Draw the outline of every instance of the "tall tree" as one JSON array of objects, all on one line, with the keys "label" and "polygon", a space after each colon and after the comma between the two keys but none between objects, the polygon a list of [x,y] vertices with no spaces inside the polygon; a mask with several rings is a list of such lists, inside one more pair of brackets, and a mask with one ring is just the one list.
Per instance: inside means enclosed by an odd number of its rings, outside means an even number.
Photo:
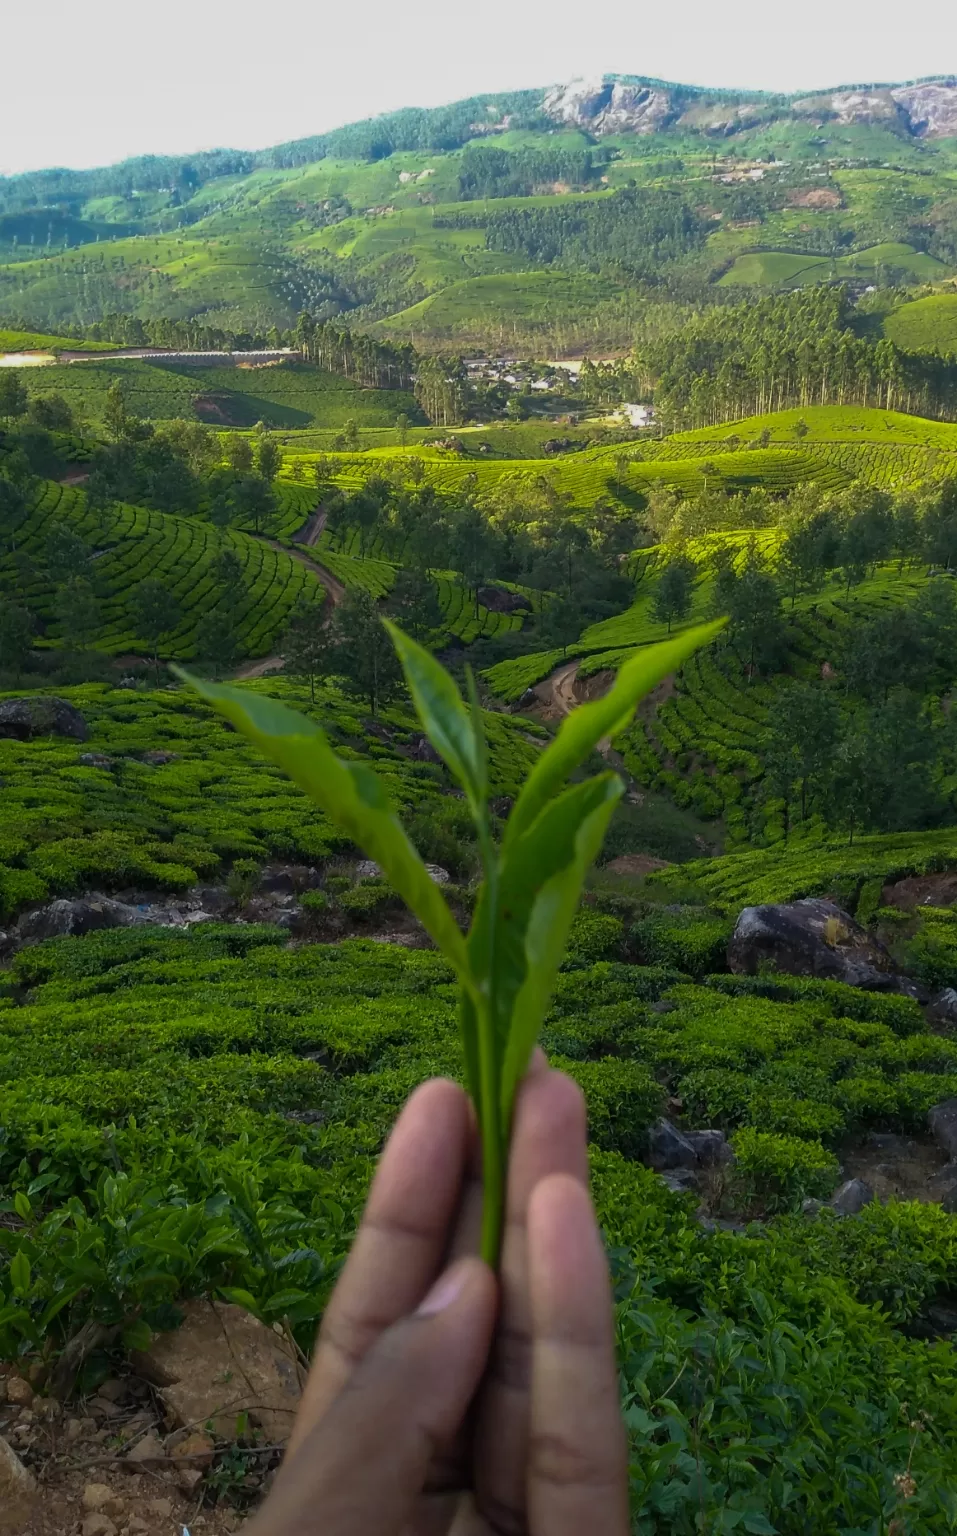
[{"label": "tall tree", "polygon": [[0,369],[0,419],[9,421],[21,417],[26,414],[29,402],[28,394],[18,369]]},{"label": "tall tree", "polygon": [[30,656],[37,627],[35,617],[26,606],[18,602],[0,598],[0,668],[12,671],[18,681]]},{"label": "tall tree", "polygon": [[393,645],[382,623],[376,601],[368,592],[359,589],[348,593],[344,601],[337,609],[331,626],[334,649],[334,669],[346,691],[365,699],[373,716],[402,686],[401,668]]},{"label": "tall tree", "polygon": [[402,629],[419,641],[442,628],[444,615],[438,599],[435,583],[424,570],[413,567],[404,567],[399,570],[388,601],[388,608]]},{"label": "tall tree", "polygon": [[182,612],[179,602],[164,582],[157,578],[148,578],[136,586],[131,593],[130,607],[136,634],[148,643],[157,678],[159,674],[159,649],[163,637],[172,633],[180,621]]},{"label": "tall tree", "polygon": [[823,684],[793,682],[778,693],[768,713],[766,746],[764,754],[766,790],[784,803],[785,837],[788,833],[790,805],[796,795],[802,820],[806,821],[812,806],[825,795],[841,731],[841,712],[837,701]]},{"label": "tall tree", "polygon": [[292,676],[309,680],[311,701],[315,703],[315,680],[334,674],[337,670],[335,642],[326,621],[321,603],[300,598],[291,612],[282,642],[285,670]]},{"label": "tall tree", "polygon": [[58,589],[56,607],[62,635],[68,646],[75,651],[84,651],[89,647],[101,622],[100,606],[90,582],[82,576],[76,576]]},{"label": "tall tree", "polygon": [[654,594],[652,609],[656,621],[666,623],[669,635],[674,621],[686,618],[691,609],[697,567],[694,561],[684,553],[676,552],[665,563],[658,578]]}]

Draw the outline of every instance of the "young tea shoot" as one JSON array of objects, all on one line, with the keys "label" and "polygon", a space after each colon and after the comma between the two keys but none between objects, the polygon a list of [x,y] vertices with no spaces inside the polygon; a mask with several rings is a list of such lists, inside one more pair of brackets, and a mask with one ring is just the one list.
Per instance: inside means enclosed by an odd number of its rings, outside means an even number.
[{"label": "young tea shoot", "polygon": [[609,694],[569,714],[523,784],[498,845],[492,836],[485,731],[473,680],[467,704],[450,675],[432,655],[387,620],[423,729],[465,794],[474,821],[482,865],[482,879],[470,931],[465,935],[407,834],[380,778],[366,764],[337,758],[318,724],[276,701],[233,687],[186,679],[268,758],[280,766],[358,846],[377,862],[455,970],[459,986],[459,1010],[466,1082],[475,1106],[482,1143],[484,1196],[481,1256],[494,1267],[498,1260],[513,1104],[546,1013],[587,872],[600,849],[611,816],[625,786],[611,770],[570,784],[569,780],[603,739],[612,737],[631,722],[637,702],[721,631],[722,619],[638,652],[623,665]]}]

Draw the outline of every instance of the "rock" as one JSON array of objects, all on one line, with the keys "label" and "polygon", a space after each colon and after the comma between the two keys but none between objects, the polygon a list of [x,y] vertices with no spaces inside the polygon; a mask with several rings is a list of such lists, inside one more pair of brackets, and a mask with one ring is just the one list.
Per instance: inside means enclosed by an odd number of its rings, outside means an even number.
[{"label": "rock", "polygon": [[945,988],[932,999],[927,1011],[927,1019],[930,1024],[935,1025],[939,1028],[952,1029],[957,1029],[957,989],[951,988]]},{"label": "rock", "polygon": [[699,1164],[703,1167],[713,1168],[727,1165],[735,1161],[734,1153],[723,1132],[714,1128],[705,1130],[686,1132],[685,1137],[695,1150]]},{"label": "rock", "polygon": [[930,1108],[927,1118],[928,1127],[940,1147],[953,1159],[957,1158],[957,1097],[951,1097]]},{"label": "rock", "polygon": [[0,1505],[13,1500],[16,1496],[29,1492],[35,1488],[35,1481],[33,1477],[4,1437],[0,1435]]},{"label": "rock", "polygon": [[802,1214],[808,1217],[816,1217],[823,1208],[823,1202],[815,1198],[807,1198],[802,1203]]},{"label": "rock", "polygon": [[659,999],[649,1005],[649,1010],[654,1013],[660,1015],[665,1015],[676,1010],[678,1005],[674,1001],[667,999]]},{"label": "rock", "polygon": [[427,736],[421,734],[415,741],[411,749],[411,755],[415,761],[437,763],[442,763],[441,756],[436,750]]},{"label": "rock", "polygon": [[374,861],[367,859],[358,861],[355,867],[355,878],[360,881],[366,879],[374,879],[383,877],[383,872],[380,866]]},{"label": "rock", "polygon": [[203,1471],[196,1467],[181,1467],[177,1473],[177,1482],[182,1491],[189,1495],[193,1494],[198,1485],[202,1481]]},{"label": "rock", "polygon": [[186,901],[193,910],[212,916],[220,916],[232,906],[232,899],[226,887],[217,885],[191,887],[186,894]]},{"label": "rock", "polygon": [[698,1176],[695,1170],[680,1168],[660,1173],[659,1178],[666,1188],[675,1193],[698,1192]]},{"label": "rock", "polygon": [[73,1444],[94,1427],[88,1421],[76,1418],[69,1418],[64,1425],[64,1438],[68,1444]]},{"label": "rock", "polygon": [[935,1173],[927,1180],[926,1191],[932,1200],[940,1204],[943,1209],[951,1214],[957,1211],[957,1161],[951,1161]]},{"label": "rock", "polygon": [[543,98],[542,111],[554,121],[583,129],[597,135],[631,132],[644,135],[659,131],[677,112],[672,93],[665,89],[621,82],[599,76],[588,80],[578,79],[549,89]]},{"label": "rock", "polygon": [[291,896],[312,887],[316,883],[317,871],[309,866],[287,865],[264,871],[261,875],[258,884],[259,891],[286,896]]},{"label": "rock", "polygon": [[0,737],[24,741],[51,734],[86,741],[90,732],[82,714],[68,701],[52,696],[32,695],[0,702]]},{"label": "rock", "polygon": [[435,883],[441,885],[450,883],[451,878],[449,872],[442,867],[428,862],[425,866],[427,872]]},{"label": "rock", "polygon": [[151,766],[162,766],[179,759],[180,754],[164,750],[152,749],[141,754],[141,762]]},{"label": "rock", "polygon": [[12,1375],[6,1378],[6,1398],[9,1403],[23,1407],[28,1407],[32,1404],[34,1397],[34,1390],[27,1381],[16,1375]]},{"label": "rock", "polygon": [[114,1502],[121,1502],[116,1500],[112,1489],[109,1485],[98,1482],[91,1482],[84,1487],[81,1500],[84,1509],[90,1512],[103,1510]]},{"label": "rock", "polygon": [[114,1403],[120,1402],[128,1396],[128,1383],[118,1378],[109,1378],[101,1384],[98,1390],[98,1396]]},{"label": "rock", "polygon": [[114,1522],[105,1513],[95,1513],[87,1516],[83,1521],[80,1528],[81,1536],[116,1536],[117,1528]]},{"label": "rock", "polygon": [[124,1536],[148,1536],[151,1527],[137,1516],[132,1516],[128,1521],[125,1527]]},{"label": "rock", "polygon": [[659,1171],[681,1168],[694,1169],[698,1163],[697,1151],[691,1141],[668,1120],[662,1118],[648,1133],[648,1160],[651,1167]]},{"label": "rock", "polygon": [[167,1453],[160,1439],[155,1430],[150,1430],[129,1450],[124,1454],[123,1461],[130,1466],[148,1466],[155,1463],[164,1462],[167,1458]]},{"label": "rock", "polygon": [[533,687],[528,687],[519,700],[518,708],[527,708],[535,706],[541,702],[538,695]]},{"label": "rock", "polygon": [[114,759],[105,754],[97,752],[88,752],[80,755],[79,760],[80,765],[104,769],[110,769],[113,765]]},{"label": "rock", "polygon": [[81,935],[98,930],[139,925],[147,920],[138,908],[93,892],[84,898],[61,898],[24,914],[18,923],[17,932],[21,942],[36,942],[50,938]]},{"label": "rock", "polygon": [[839,1215],[854,1215],[859,1213],[864,1206],[872,1202],[874,1197],[872,1187],[861,1179],[851,1179],[842,1184],[832,1198],[830,1204]]},{"label": "rock", "polygon": [[728,949],[728,966],[734,974],[757,974],[768,965],[789,974],[835,980],[857,987],[881,990],[907,990],[904,979],[897,976],[889,953],[842,909],[822,898],[806,898],[792,903],[747,907],[740,913]]},{"label": "rock", "polygon": [[205,1298],[184,1303],[184,1323],[176,1330],[156,1335],[149,1350],[135,1357],[136,1368],[157,1387],[172,1419],[182,1425],[212,1423],[216,1433],[226,1436],[234,1433],[237,1416],[244,1414],[267,1435],[268,1443],[281,1444],[288,1438],[301,1394],[295,1360],[272,1331],[239,1306],[214,1304]]},{"label": "rock", "polygon": [[477,601],[489,611],[507,613],[532,611],[532,603],[527,595],[492,586],[483,586],[477,589]]},{"label": "rock", "polygon": [[162,1519],[171,1519],[173,1512],[173,1505],[171,1500],[164,1497],[151,1500],[147,1505],[147,1509],[150,1514]]},{"label": "rock", "polygon": [[214,1444],[208,1435],[194,1431],[172,1449],[171,1456],[174,1461],[187,1462],[194,1468],[208,1468],[212,1463],[214,1455]]}]

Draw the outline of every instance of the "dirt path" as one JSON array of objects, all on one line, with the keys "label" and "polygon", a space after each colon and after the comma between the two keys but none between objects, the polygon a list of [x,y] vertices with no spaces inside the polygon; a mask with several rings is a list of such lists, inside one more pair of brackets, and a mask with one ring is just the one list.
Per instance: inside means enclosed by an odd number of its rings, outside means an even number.
[{"label": "dirt path", "polygon": [[[262,541],[279,552],[286,554],[311,571],[323,585],[327,599],[327,607],[330,611],[340,604],[346,596],[346,588],[328,569],[300,550],[287,548],[277,540],[267,538]],[[232,681],[244,681],[261,677],[268,672],[282,670],[283,656],[277,653],[245,664],[232,674]],[[325,525],[326,512],[318,507],[306,526],[301,542],[311,545],[316,542]]]}]

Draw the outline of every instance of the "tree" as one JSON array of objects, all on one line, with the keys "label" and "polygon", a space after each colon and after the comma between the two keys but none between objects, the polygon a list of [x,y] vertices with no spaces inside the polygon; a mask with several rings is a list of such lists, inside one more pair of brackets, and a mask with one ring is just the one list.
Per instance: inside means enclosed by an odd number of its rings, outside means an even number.
[{"label": "tree", "polygon": [[794,794],[798,797],[802,821],[806,821],[812,804],[825,793],[841,731],[841,714],[836,698],[821,684],[792,682],[776,695],[767,717],[767,742],[764,754],[766,791],[784,802],[785,839],[789,830],[789,810]]},{"label": "tree", "polygon": [[68,524],[57,521],[50,526],[44,545],[44,559],[51,578],[58,585],[88,574],[92,558],[92,549]]},{"label": "tree", "polygon": [[179,602],[163,582],[157,578],[147,578],[136,586],[131,594],[130,603],[131,613],[137,635],[148,643],[157,677],[159,676],[159,648],[162,638],[174,630],[183,616]]},{"label": "tree", "polygon": [[926,509],[921,524],[924,548],[924,556],[929,565],[950,570],[957,562],[957,484],[952,480],[948,480],[935,499]]},{"label": "tree", "polygon": [[224,544],[210,562],[212,572],[220,588],[232,599],[243,587],[243,565],[234,549]]},{"label": "tree", "polygon": [[388,610],[403,630],[418,640],[442,628],[444,615],[438,599],[435,583],[424,570],[413,567],[404,567],[399,570],[388,601]]},{"label": "tree", "polygon": [[401,412],[396,416],[394,424],[400,446],[405,447],[407,443],[409,433],[411,426],[411,421],[407,413]]},{"label": "tree", "polygon": [[315,680],[336,673],[335,642],[325,620],[322,604],[301,597],[291,611],[282,643],[282,650],[286,671],[295,677],[309,679],[311,701],[315,703]]},{"label": "tree", "polygon": [[258,535],[264,531],[276,516],[278,505],[274,491],[267,481],[254,474],[243,475],[233,483],[231,496],[232,516],[230,520],[241,525],[251,526]]},{"label": "tree", "polygon": [[653,602],[653,613],[656,620],[667,624],[669,635],[674,621],[684,619],[690,612],[697,569],[695,562],[686,555],[679,552],[670,557],[662,569],[655,590]]},{"label": "tree", "polygon": [[802,418],[796,422],[793,429],[794,435],[799,442],[803,440],[809,433],[809,429],[806,421]]},{"label": "tree", "polygon": [[396,693],[402,685],[402,672],[395,649],[382,623],[375,599],[366,591],[358,589],[349,593],[337,609],[331,626],[334,649],[333,669],[346,691],[366,699],[372,715],[377,714],[379,707]]},{"label": "tree", "polygon": [[199,657],[211,665],[217,678],[234,666],[240,652],[239,638],[232,610],[228,606],[219,605],[203,614],[197,627],[196,644]]},{"label": "tree", "polygon": [[13,671],[17,680],[30,656],[36,629],[36,621],[29,609],[16,601],[0,600],[0,668]]},{"label": "tree", "polygon": [[30,400],[27,414],[29,420],[47,431],[68,432],[73,428],[73,412],[68,402],[62,394],[55,392],[47,396],[35,396]]},{"label": "tree", "polygon": [[450,543],[450,555],[454,568],[461,571],[465,586],[473,591],[476,618],[479,609],[478,588],[492,573],[494,565],[495,537],[484,515],[478,507],[469,502],[452,525]]},{"label": "tree", "polygon": [[543,644],[547,647],[561,648],[563,658],[566,654],[568,646],[576,640],[581,632],[583,624],[583,616],[580,608],[573,598],[559,594],[550,601],[542,614],[540,629]]},{"label": "tree", "polygon": [[28,408],[29,398],[18,369],[0,369],[0,420],[12,420],[23,416]]},{"label": "tree", "polygon": [[838,555],[838,530],[830,513],[825,509],[806,517],[792,517],[784,524],[784,535],[778,550],[777,563],[779,573],[783,579],[793,609],[798,592],[815,590],[823,584],[827,572]]},{"label": "tree", "polygon": [[81,652],[88,647],[101,623],[100,605],[89,581],[81,576],[75,576],[58,590],[57,597],[57,613],[63,638],[71,649]]},{"label": "tree", "polygon": [[115,380],[108,389],[103,413],[103,424],[107,437],[114,443],[124,442],[130,438],[134,430],[135,420],[128,409],[124,392],[120,380]]},{"label": "tree", "polygon": [[239,475],[249,475],[254,468],[254,454],[253,445],[249,438],[236,433],[230,433],[225,440],[225,456],[230,467]]},{"label": "tree", "polygon": [[282,466],[282,453],[274,438],[267,433],[263,433],[257,438],[256,457],[256,467],[260,478],[268,484],[272,483]]},{"label": "tree", "polygon": [[762,558],[753,538],[749,544],[746,558],[734,584],[729,610],[730,623],[729,630],[732,640],[739,645],[747,656],[748,676],[753,677],[755,670],[774,666],[783,646],[783,627],[780,598],[776,582]]}]

